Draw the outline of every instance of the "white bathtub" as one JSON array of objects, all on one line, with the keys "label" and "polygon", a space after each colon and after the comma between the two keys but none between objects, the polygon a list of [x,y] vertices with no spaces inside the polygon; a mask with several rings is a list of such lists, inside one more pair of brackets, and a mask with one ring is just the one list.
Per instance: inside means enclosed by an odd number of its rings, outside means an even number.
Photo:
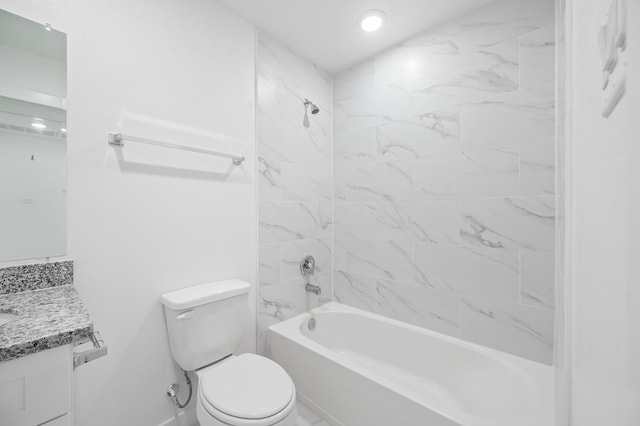
[{"label": "white bathtub", "polygon": [[[550,367],[333,302],[270,327],[267,337],[266,353],[286,369],[293,379],[300,399],[315,408],[330,422],[337,425],[358,426],[409,426],[413,425],[436,426],[554,426],[553,371]],[[312,317],[317,321],[312,331],[307,325]]]}]

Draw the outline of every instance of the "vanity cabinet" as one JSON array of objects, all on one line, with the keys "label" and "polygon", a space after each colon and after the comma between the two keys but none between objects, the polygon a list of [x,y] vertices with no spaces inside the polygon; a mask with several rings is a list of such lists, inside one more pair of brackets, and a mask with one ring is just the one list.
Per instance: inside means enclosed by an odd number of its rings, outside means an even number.
[{"label": "vanity cabinet", "polygon": [[71,426],[72,370],[72,351],[70,344],[38,352],[11,360],[0,362],[0,425],[5,426]]}]

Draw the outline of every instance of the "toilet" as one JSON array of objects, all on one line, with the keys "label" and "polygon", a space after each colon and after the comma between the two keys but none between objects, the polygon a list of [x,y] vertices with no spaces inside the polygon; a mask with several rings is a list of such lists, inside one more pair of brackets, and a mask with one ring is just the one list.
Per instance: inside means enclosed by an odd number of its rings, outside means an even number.
[{"label": "toilet", "polygon": [[201,426],[231,425],[236,426],[295,426],[297,414],[295,385],[285,370],[272,360],[255,354],[234,355],[240,346],[249,312],[248,299],[250,284],[240,280],[234,279],[198,285],[162,295],[161,300],[165,310],[165,316],[172,355],[180,367],[186,371],[194,371],[198,379],[198,389],[194,389],[197,417]]}]

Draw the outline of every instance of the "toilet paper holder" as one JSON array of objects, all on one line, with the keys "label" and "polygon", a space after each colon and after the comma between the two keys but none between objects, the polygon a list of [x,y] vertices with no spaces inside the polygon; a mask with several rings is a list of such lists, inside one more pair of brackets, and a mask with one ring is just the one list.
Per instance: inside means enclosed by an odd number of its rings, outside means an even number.
[{"label": "toilet paper holder", "polygon": [[[79,366],[87,363],[107,355],[108,351],[108,347],[104,343],[104,341],[101,337],[99,332],[94,331],[91,335],[75,343],[73,355],[73,368],[74,370]],[[87,343],[92,343],[93,348],[76,353],[75,348]]]}]

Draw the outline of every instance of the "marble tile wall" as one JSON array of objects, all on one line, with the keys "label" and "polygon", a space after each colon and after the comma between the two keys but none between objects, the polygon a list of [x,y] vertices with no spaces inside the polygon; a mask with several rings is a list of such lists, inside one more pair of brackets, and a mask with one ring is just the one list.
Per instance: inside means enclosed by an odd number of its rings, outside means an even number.
[{"label": "marble tile wall", "polygon": [[[416,36],[334,77],[334,298],[339,301],[547,364],[553,361],[554,328],[555,190],[555,39],[554,0],[499,0],[463,17]],[[279,242],[313,236],[313,221],[289,206],[296,227],[265,229],[265,234],[279,234]]]},{"label": "marble tile wall", "polygon": [[[267,36],[259,35],[257,42],[256,72],[257,78],[257,107],[256,116],[258,152],[259,251],[258,328],[258,350],[262,351],[262,339],[268,326],[306,311],[332,295],[332,203],[332,79],[330,75]],[[308,254],[316,258],[316,273],[310,280],[322,288],[322,296],[316,296],[304,291],[305,281],[299,270],[299,260]],[[311,100],[321,109],[317,115],[308,114],[308,128],[305,125],[304,97]]]},{"label": "marble tile wall", "polygon": [[566,263],[567,254],[570,247],[571,236],[567,229],[567,213],[568,207],[566,199],[567,179],[569,175],[569,165],[566,159],[569,151],[570,143],[570,126],[567,126],[567,100],[569,96],[567,60],[570,56],[567,44],[567,34],[570,30],[567,18],[567,0],[558,0],[556,4],[556,77],[557,94],[556,105],[557,114],[556,159],[556,203],[557,207],[556,218],[556,263],[555,274],[556,290],[555,341],[555,352],[554,356],[556,401],[557,413],[556,423],[560,425],[570,423],[570,406],[571,374],[569,361],[571,357],[570,312],[568,302],[570,291],[570,276],[571,272]]}]

